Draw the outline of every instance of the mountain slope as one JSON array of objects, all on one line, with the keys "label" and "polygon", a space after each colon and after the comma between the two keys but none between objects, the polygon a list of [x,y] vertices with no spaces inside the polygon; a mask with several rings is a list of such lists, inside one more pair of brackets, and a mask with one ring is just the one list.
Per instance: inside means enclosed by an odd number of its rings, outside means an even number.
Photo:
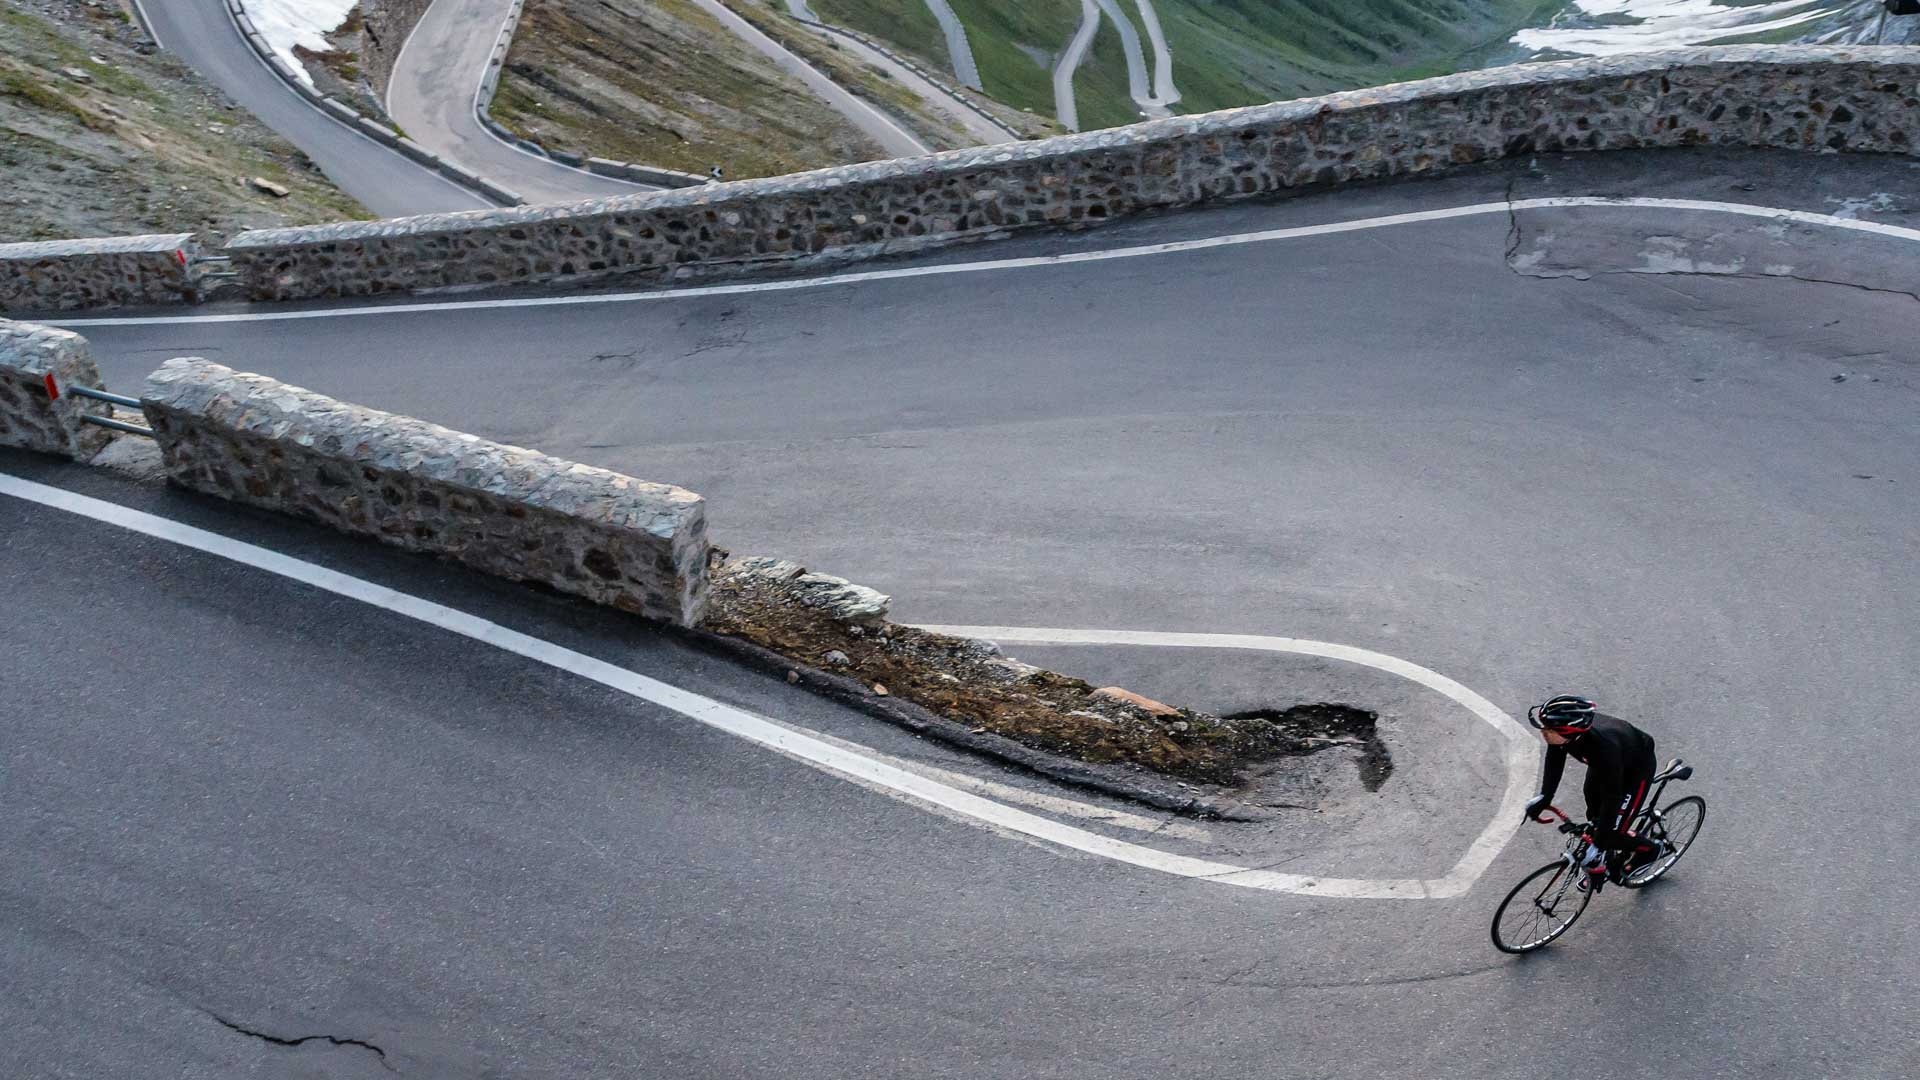
[{"label": "mountain slope", "polygon": [[[1191,113],[1259,103],[1458,70],[1508,50],[1507,40],[1520,28],[1542,22],[1566,5],[1564,0],[1149,0],[1171,50],[1179,112]],[[1057,106],[1052,75],[1082,22],[1081,0],[952,0],[951,6],[964,23],[988,93],[1019,107],[1050,114]],[[1129,87],[1127,48],[1111,14],[1101,18],[1089,56],[1072,79],[1082,129],[1132,122],[1144,111]],[[936,66],[947,62],[945,46],[920,0],[810,0],[822,18],[869,33]],[[1145,43],[1152,35],[1139,0],[1123,0],[1105,7],[1126,17],[1132,36]],[[1145,54],[1135,62],[1151,70],[1154,57]]]},{"label": "mountain slope", "polygon": [[[367,216],[363,208],[339,190],[302,155],[172,57],[152,52],[116,9],[75,0],[10,0],[0,15],[0,242],[153,232],[200,231],[223,235],[249,228],[311,223]],[[257,176],[287,189],[280,199],[251,185]]]}]

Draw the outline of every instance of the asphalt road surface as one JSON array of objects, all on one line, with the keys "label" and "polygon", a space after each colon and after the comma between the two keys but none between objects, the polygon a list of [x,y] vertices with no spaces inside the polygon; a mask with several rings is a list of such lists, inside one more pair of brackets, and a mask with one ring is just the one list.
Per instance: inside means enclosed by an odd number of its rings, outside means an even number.
[{"label": "asphalt road surface", "polygon": [[163,45],[271,128],[306,153],[340,187],[380,217],[487,208],[495,205],[479,194],[405,158],[325,114],[283,82],[249,47],[225,9],[223,0],[148,0],[143,7]]},{"label": "asphalt road surface", "polygon": [[569,167],[513,146],[497,137],[480,122],[475,107],[476,95],[489,58],[503,28],[512,0],[442,0],[431,5],[413,30],[396,61],[388,92],[388,109],[398,124],[428,150],[498,183],[533,203],[552,203],[636,193],[655,189]]},{"label": "asphalt road surface", "polygon": [[[1162,874],[940,814],[470,640],[98,522],[0,496],[0,593],[7,597],[0,847],[0,1075],[342,1076],[1221,1077],[1897,1077],[1918,1072],[1911,778],[1920,763],[1909,738],[1920,448],[1915,441],[1913,238],[1659,205],[1503,209],[1508,197],[1651,196],[1747,204],[1913,228],[1910,166],[1894,160],[1677,153],[1596,158],[1144,219],[1084,234],[1029,237],[862,269],[945,266],[954,272],[813,287],[570,304],[89,327],[110,385],[126,390],[166,356],[190,354],[703,492],[720,543],[788,556],[893,593],[903,621],[1284,635],[1354,645],[1424,664],[1516,712],[1551,690],[1586,690],[1694,763],[1711,811],[1700,846],[1656,889],[1603,895],[1560,945],[1519,962],[1493,952],[1485,925],[1505,889],[1559,848],[1548,829],[1525,829],[1458,899],[1335,900]],[[766,716],[1012,787],[1027,786],[598,612],[109,474],[8,454],[0,471],[177,518],[430,597]],[[1354,681],[1361,703],[1379,699],[1397,764],[1375,816],[1420,815],[1363,854],[1371,874],[1445,867],[1486,822],[1503,774],[1469,721]],[[1210,709],[1323,697],[1325,675],[1223,650],[1020,648],[1018,654]],[[1318,845],[1276,857],[1332,874],[1357,855],[1303,811],[1246,840],[1229,825],[1176,823],[1134,842],[1253,863],[1292,832]],[[1296,235],[1102,260],[966,269],[958,264],[1220,238],[1279,228]],[[1490,204],[1494,209],[1334,232],[1325,224]],[[1367,796],[1340,789],[1322,816],[1369,819]]]}]

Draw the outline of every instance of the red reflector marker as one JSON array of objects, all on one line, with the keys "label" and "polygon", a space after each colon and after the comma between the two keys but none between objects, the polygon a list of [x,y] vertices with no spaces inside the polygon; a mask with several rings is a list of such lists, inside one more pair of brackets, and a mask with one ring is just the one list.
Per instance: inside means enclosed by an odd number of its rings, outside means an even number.
[{"label": "red reflector marker", "polygon": [[58,400],[60,395],[53,373],[47,373],[44,377],[44,383],[49,396],[50,400]]},{"label": "red reflector marker", "polygon": [[179,265],[183,268],[187,267],[188,261],[187,256],[184,249],[177,249],[174,253],[176,259]]}]

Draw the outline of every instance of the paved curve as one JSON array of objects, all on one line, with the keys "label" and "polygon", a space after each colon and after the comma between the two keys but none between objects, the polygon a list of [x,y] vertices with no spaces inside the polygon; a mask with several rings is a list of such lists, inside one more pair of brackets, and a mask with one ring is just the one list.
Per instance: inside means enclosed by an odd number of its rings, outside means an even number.
[{"label": "paved curve", "polygon": [[983,90],[983,84],[964,24],[946,0],[925,0],[926,5],[939,24],[946,42],[955,78],[960,82],[977,90]]},{"label": "paved curve", "polygon": [[[1587,686],[1697,763],[1714,810],[1704,842],[1665,888],[1603,898],[1562,947],[1518,964],[1491,953],[1483,925],[1502,890],[1555,846],[1544,829],[1522,835],[1461,900],[1367,903],[1260,894],[1072,857],[914,810],[781,758],[388,616],[38,508],[0,502],[0,587],[38,647],[0,660],[12,702],[0,811],[0,981],[35,991],[0,995],[0,1074],[65,1076],[166,1070],[283,1075],[293,1054],[324,1076],[383,1075],[370,1050],[322,1042],[276,1049],[220,1026],[371,1041],[406,1075],[1023,1076],[1537,1076],[1546,1061],[1603,1061],[1614,1076],[1911,1076],[1920,948],[1907,913],[1919,867],[1903,813],[1920,754],[1884,725],[1907,711],[1920,513],[1912,295],[1869,287],[1912,266],[1912,249],[1866,233],[1810,233],[1674,211],[1592,209],[1488,215],[1124,260],[649,302],[93,329],[113,384],[183,351],[704,491],[720,538],[743,551],[779,551],[893,591],[908,620],[1290,634],[1375,648],[1430,666],[1513,708],[1555,685]],[[1831,212],[1902,187],[1902,162],[1676,154],[1543,161],[1543,167],[1178,215],[931,256],[931,263],[1121,246],[1554,194],[1658,194]],[[9,455],[0,468],[202,523],[438,598],[770,715],[894,746],[898,737],[608,617],[252,514]],[[1021,653],[1219,709],[1273,702],[1312,674],[1222,653],[1020,649]],[[1497,781],[1396,712],[1387,719],[1403,782],[1472,800]],[[1814,280],[1614,272],[1722,264],[1741,246]]]},{"label": "paved curve", "polygon": [[561,202],[634,193],[654,189],[572,168],[507,143],[481,124],[476,111],[476,98],[489,58],[502,33],[513,0],[440,0],[431,4],[402,47],[389,83],[388,110],[404,131],[429,150],[521,195],[529,203]]},{"label": "paved curve", "polygon": [[281,81],[247,45],[227,13],[223,0],[168,0],[164,3],[146,3],[143,8],[164,46],[254,114],[262,122],[306,153],[336,184],[378,216],[391,216],[488,208],[495,205],[478,194],[384,147],[323,113]]},{"label": "paved curve", "polygon": [[1099,28],[1101,17],[1101,9],[1095,0],[1081,0],[1081,16],[1074,32],[1053,71],[1053,79],[1057,120],[1070,131],[1081,131],[1077,108],[1077,98],[1073,82],[1079,68],[1084,63]]},{"label": "paved curve", "polygon": [[1082,15],[1074,33],[1053,72],[1057,119],[1070,130],[1080,130],[1073,80],[1088,56],[1103,15],[1120,36],[1128,74],[1129,94],[1144,117],[1151,119],[1171,116],[1171,106],[1182,98],[1173,81],[1171,53],[1150,0],[1137,0],[1138,8],[1151,37],[1155,65],[1151,85],[1137,28],[1118,0],[1081,0]]},{"label": "paved curve", "polygon": [[846,89],[736,13],[720,0],[690,0],[697,6],[720,22],[724,27],[800,82],[874,141],[891,157],[912,157],[928,154],[931,148],[888,114]]},{"label": "paved curve", "polygon": [[1021,141],[1019,137],[989,120],[956,93],[897,59],[819,18],[803,0],[787,0],[787,11],[798,20],[812,24],[809,28],[871,65],[888,73],[890,77],[919,96],[929,105],[945,114],[961,127],[980,145],[996,144]]}]

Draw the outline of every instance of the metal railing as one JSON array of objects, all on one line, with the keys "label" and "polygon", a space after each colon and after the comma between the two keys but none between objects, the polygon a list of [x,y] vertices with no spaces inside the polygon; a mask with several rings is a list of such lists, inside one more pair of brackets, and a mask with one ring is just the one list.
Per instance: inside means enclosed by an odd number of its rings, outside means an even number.
[{"label": "metal railing", "polygon": [[[76,396],[105,402],[124,407],[137,409],[142,406],[138,399],[80,386],[67,386],[64,391]],[[83,421],[111,429],[152,438],[154,434],[151,428],[134,424],[108,416],[89,414],[82,414]]]}]

